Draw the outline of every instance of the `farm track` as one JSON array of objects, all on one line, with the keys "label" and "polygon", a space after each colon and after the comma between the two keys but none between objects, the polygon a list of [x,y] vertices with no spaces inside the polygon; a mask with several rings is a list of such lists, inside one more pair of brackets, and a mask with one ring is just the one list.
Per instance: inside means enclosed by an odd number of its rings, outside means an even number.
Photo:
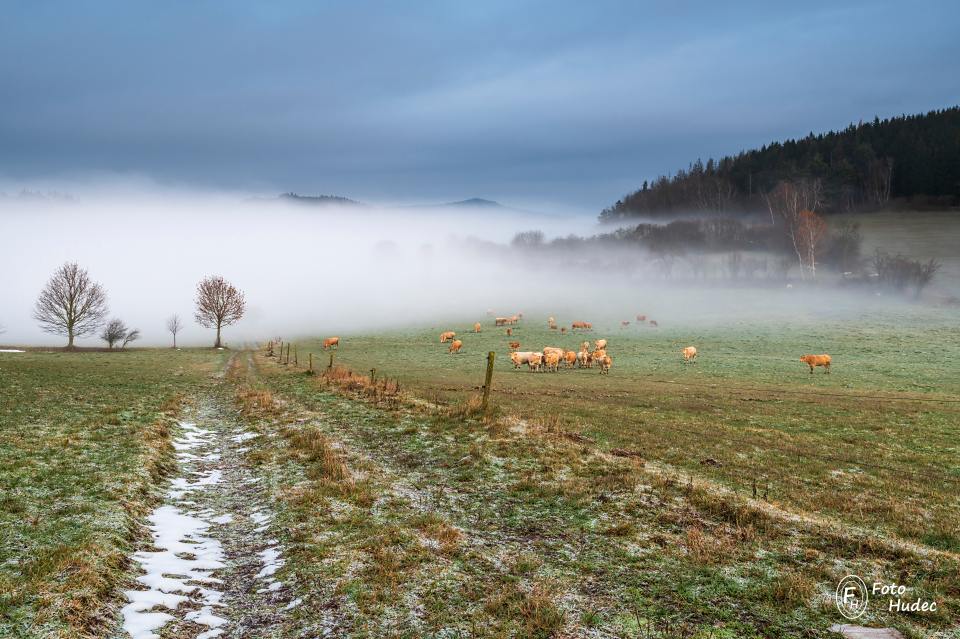
[{"label": "farm track", "polygon": [[[211,392],[195,398],[193,407],[181,418],[179,432],[174,439],[178,468],[165,493],[164,500],[149,517],[152,541],[133,556],[141,571],[136,588],[125,593],[130,602],[123,610],[124,621],[121,636],[131,635],[136,639],[155,637],[196,637],[202,639],[217,637],[268,637],[291,605],[289,588],[273,575],[283,563],[283,551],[271,530],[273,514],[262,480],[244,458],[257,435],[243,430],[230,405],[228,382],[222,378]],[[226,369],[235,362],[235,354]]]}]

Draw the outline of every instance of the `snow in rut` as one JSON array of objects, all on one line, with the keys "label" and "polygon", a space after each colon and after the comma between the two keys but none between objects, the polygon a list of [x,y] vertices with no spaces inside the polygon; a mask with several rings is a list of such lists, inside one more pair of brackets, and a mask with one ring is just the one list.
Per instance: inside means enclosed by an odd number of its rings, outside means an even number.
[{"label": "snow in rut", "polygon": [[282,548],[277,540],[269,537],[273,515],[264,489],[242,457],[256,434],[243,431],[211,400],[200,407],[195,422],[180,422],[181,434],[173,441],[180,472],[170,483],[163,502],[148,518],[153,544],[132,556],[143,572],[136,580],[140,588],[125,591],[129,603],[122,608],[123,628],[133,639],[159,639],[159,631],[169,625],[173,635],[200,638],[257,636],[276,622],[295,604],[287,586],[275,576],[283,564]]}]

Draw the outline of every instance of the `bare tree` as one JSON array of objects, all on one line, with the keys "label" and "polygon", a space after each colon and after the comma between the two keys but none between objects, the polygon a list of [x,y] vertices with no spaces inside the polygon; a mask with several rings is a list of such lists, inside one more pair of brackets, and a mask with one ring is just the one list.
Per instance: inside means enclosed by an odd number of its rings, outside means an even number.
[{"label": "bare tree", "polygon": [[197,289],[195,319],[202,326],[206,328],[216,328],[216,335],[215,348],[221,347],[221,328],[239,321],[243,316],[245,309],[245,301],[243,293],[220,276],[209,276],[199,283]]},{"label": "bare tree", "polygon": [[99,337],[108,344],[108,348],[112,349],[116,343],[123,341],[127,336],[129,331],[124,322],[120,319],[114,318],[107,323]]},{"label": "bare tree", "polygon": [[94,334],[108,313],[106,293],[100,284],[91,280],[87,271],[75,263],[68,262],[61,266],[52,276],[41,293],[35,305],[34,317],[45,332],[67,336],[68,340],[67,348],[73,348],[75,337]]},{"label": "bare tree", "polygon": [[797,237],[806,257],[807,265],[813,277],[816,278],[816,268],[817,258],[828,230],[827,224],[821,216],[811,211],[802,211],[797,221]]},{"label": "bare tree", "polygon": [[128,331],[121,344],[121,348],[125,348],[131,343],[139,339],[140,335],[139,329],[133,329]]},{"label": "bare tree", "polygon": [[168,331],[172,333],[173,339],[173,348],[176,348],[176,338],[177,334],[182,328],[182,324],[179,315],[175,314],[170,316],[167,320],[166,326]]},{"label": "bare tree", "polygon": [[815,212],[821,203],[822,191],[822,182],[818,179],[801,179],[794,181],[782,181],[769,193],[764,196],[771,218],[771,222],[775,221],[775,215],[780,217],[784,223],[784,230],[790,240],[800,266],[801,278],[804,278],[805,251],[801,231],[804,212]]}]

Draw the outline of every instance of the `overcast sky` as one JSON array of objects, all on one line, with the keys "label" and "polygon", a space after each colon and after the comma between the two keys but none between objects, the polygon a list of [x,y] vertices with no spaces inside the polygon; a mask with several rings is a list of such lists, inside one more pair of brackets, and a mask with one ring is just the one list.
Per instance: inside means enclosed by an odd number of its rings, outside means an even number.
[{"label": "overcast sky", "polygon": [[844,126],[852,121],[939,108],[960,103],[960,2],[707,2],[499,1],[373,2],[43,1],[16,0],[5,3],[0,21],[0,180],[5,184],[70,183],[89,175],[146,177],[167,185],[263,192],[333,193],[374,202],[422,202],[485,197],[523,206],[563,208],[593,214],[648,178],[683,167],[695,158],[734,152],[773,140]]}]

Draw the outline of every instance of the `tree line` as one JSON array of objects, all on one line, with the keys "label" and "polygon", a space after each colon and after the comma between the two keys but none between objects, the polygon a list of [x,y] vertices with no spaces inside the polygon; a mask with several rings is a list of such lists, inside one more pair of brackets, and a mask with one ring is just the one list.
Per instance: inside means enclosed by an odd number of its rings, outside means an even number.
[{"label": "tree line", "polygon": [[919,207],[947,207],[960,205],[960,106],[925,113],[852,124],[845,129],[777,142],[717,160],[697,161],[672,176],[661,176],[618,201],[600,213],[601,221],[615,221],[632,217],[697,213],[753,213],[766,211],[766,197],[784,181],[815,180],[820,184],[820,213],[875,210],[900,202]]},{"label": "tree line", "polygon": [[[56,270],[43,288],[34,307],[34,318],[45,332],[67,337],[67,349],[75,348],[75,339],[96,334],[100,330],[99,336],[111,350],[118,345],[123,348],[140,338],[140,330],[128,327],[120,318],[107,319],[109,312],[106,292],[103,286],[91,278],[87,270],[72,262],[67,262]],[[197,286],[194,319],[202,327],[216,330],[215,348],[222,347],[221,328],[236,323],[243,317],[245,310],[244,293],[220,276],[214,275],[202,279]],[[178,315],[168,317],[166,327],[173,337],[173,347],[176,347],[176,336],[184,327]]]}]

